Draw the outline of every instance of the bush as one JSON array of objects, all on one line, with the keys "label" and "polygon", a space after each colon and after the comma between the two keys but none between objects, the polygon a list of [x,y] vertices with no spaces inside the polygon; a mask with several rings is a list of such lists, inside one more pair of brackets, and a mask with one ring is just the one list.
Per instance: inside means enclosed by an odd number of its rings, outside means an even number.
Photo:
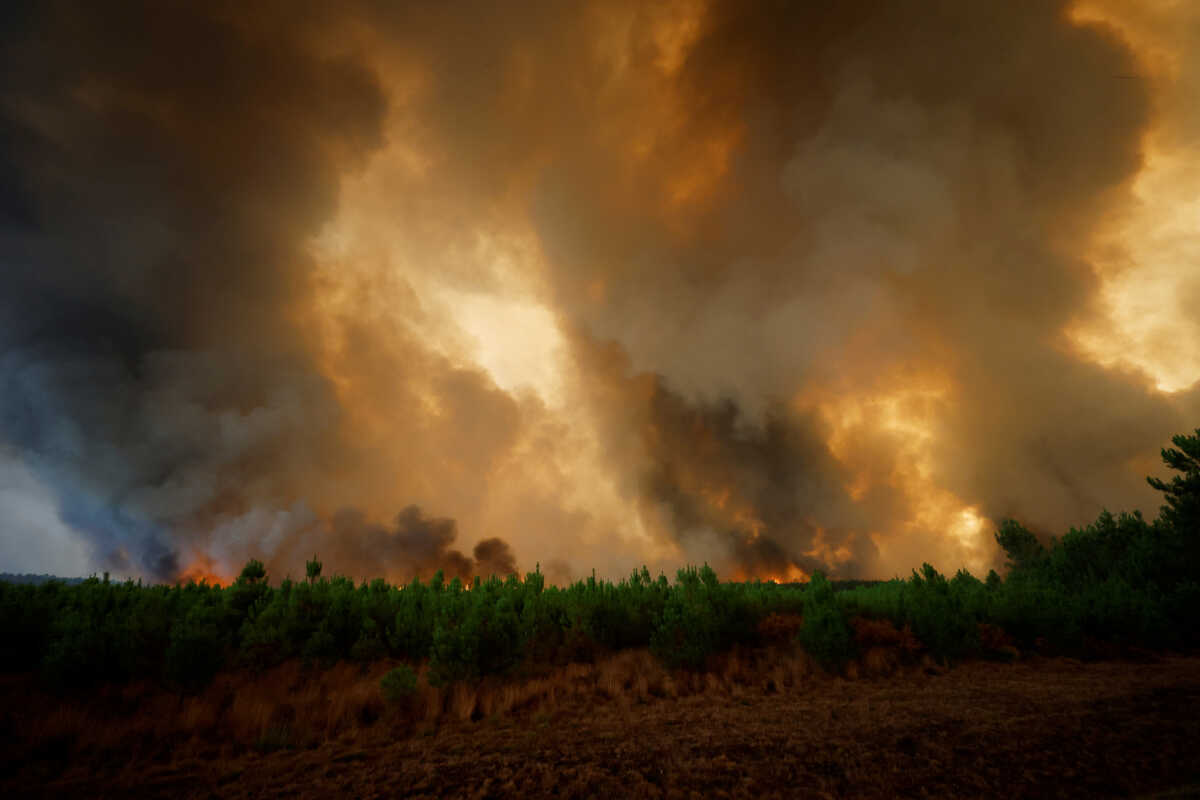
[{"label": "bush", "polygon": [[439,686],[461,680],[474,680],[486,675],[505,674],[523,659],[524,643],[520,619],[513,596],[519,583],[514,580],[507,584],[495,578],[479,584],[470,592],[464,591],[460,582],[456,577],[443,600],[433,632],[430,663],[430,683]]},{"label": "bush", "polygon": [[401,665],[394,668],[384,675],[380,684],[384,699],[390,704],[398,704],[406,701],[416,694],[417,676],[413,669],[407,665]]},{"label": "bush", "polygon": [[914,571],[904,595],[904,623],[910,625],[917,638],[939,657],[955,659],[976,653],[979,649],[978,628],[979,614],[984,611],[977,592],[987,592],[984,585],[964,571],[960,571],[953,581],[948,581],[929,564],[924,564],[921,573]]},{"label": "bush", "polygon": [[197,690],[208,684],[224,662],[226,641],[221,631],[217,608],[199,606],[192,609],[184,619],[178,622],[172,629],[165,659],[165,677],[168,682],[186,690]]},{"label": "bush", "polygon": [[650,640],[650,651],[670,668],[700,669],[704,666],[708,658],[717,648],[717,628],[715,619],[706,597],[675,592],[666,603],[661,619]]},{"label": "bush", "polygon": [[379,637],[372,621],[367,620],[361,635],[351,648],[349,654],[350,658],[355,661],[367,663],[381,659],[387,656],[388,648]]},{"label": "bush", "polygon": [[1035,646],[1040,639],[1060,650],[1078,650],[1082,645],[1083,634],[1079,624],[1080,616],[1076,597],[1055,586],[1032,577],[1018,574],[1007,579],[993,601],[990,621],[1012,635],[1024,648]]},{"label": "bush", "polygon": [[429,657],[432,648],[434,625],[441,581],[439,573],[433,586],[423,585],[419,579],[415,580],[399,594],[396,602],[398,607],[395,612],[389,641],[392,651],[396,654],[409,659],[418,660]]},{"label": "bush", "polygon": [[713,570],[706,564],[701,569],[690,568],[678,570],[676,584],[663,606],[660,618],[650,637],[650,649],[666,665],[673,668],[701,669],[712,654],[726,650],[734,645],[759,640],[758,625],[769,611],[746,585],[721,584]]},{"label": "bush", "polygon": [[335,661],[337,657],[336,641],[333,636],[323,625],[308,640],[303,648],[302,655],[306,661],[317,662],[328,665]]},{"label": "bush", "polygon": [[833,671],[840,670],[856,653],[853,633],[847,621],[845,613],[838,602],[832,586],[822,572],[814,573],[804,593],[804,620],[797,637],[802,647],[824,668]]}]

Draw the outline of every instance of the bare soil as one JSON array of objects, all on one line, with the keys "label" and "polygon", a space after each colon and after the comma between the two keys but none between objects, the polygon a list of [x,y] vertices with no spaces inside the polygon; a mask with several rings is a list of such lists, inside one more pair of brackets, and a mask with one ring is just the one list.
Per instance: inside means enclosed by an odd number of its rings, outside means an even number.
[{"label": "bare soil", "polygon": [[[379,719],[308,744],[233,748],[198,739],[186,746],[55,749],[44,742],[4,765],[0,795],[10,797],[496,797],[774,797],[857,798],[926,797],[1200,797],[1200,656],[1169,656],[1137,662],[1094,662],[1032,657],[1010,664],[977,661],[946,671],[916,668],[881,677],[850,679],[812,675],[786,686],[772,681],[755,687],[710,680],[704,690],[664,697],[597,692],[568,694],[558,702],[527,705],[476,719]],[[21,741],[7,738],[13,756]]]}]

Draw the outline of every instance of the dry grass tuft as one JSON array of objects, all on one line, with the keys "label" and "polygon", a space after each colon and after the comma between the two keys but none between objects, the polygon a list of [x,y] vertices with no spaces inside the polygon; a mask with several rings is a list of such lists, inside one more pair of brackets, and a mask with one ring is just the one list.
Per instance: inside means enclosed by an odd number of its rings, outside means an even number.
[{"label": "dry grass tuft", "polygon": [[856,641],[860,648],[866,649],[878,645],[894,647],[907,654],[912,655],[923,650],[924,646],[915,636],[908,625],[898,630],[890,620],[856,617],[851,620],[851,625],[854,630]]},{"label": "dry grass tuft", "polygon": [[898,649],[880,646],[874,646],[867,649],[862,655],[860,661],[862,674],[871,677],[887,676],[895,672],[900,666],[902,661],[901,654]]},{"label": "dry grass tuft", "polygon": [[798,614],[790,614],[772,613],[762,620],[757,627],[758,634],[765,642],[791,642],[803,625],[803,617]]}]

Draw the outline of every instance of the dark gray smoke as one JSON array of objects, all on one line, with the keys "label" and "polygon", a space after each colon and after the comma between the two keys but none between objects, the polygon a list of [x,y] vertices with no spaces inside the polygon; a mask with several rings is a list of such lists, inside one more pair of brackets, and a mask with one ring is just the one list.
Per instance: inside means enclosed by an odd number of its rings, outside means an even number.
[{"label": "dark gray smoke", "polygon": [[[849,575],[888,576],[923,560],[984,566],[995,558],[986,524],[1008,514],[1046,532],[1085,522],[1103,507],[1154,509],[1143,479],[1171,434],[1196,427],[1200,389],[1163,393],[1148,372],[1096,362],[1068,333],[1106,318],[1095,244],[1132,205],[1146,140],[1178,97],[1147,76],[1146,57],[1114,26],[1078,20],[1066,0],[796,3],[684,0],[676,2],[375,4],[120,3],[103,7],[65,0],[5,10],[0,58],[0,450],[0,554],[15,571],[46,571],[57,551],[117,571],[169,578],[204,560],[228,576],[246,556],[267,557],[275,574],[297,571],[314,546],[334,573],[513,572],[511,543],[566,578],[596,566],[612,576],[645,559],[658,567],[708,559],[729,575],[828,569]],[[531,303],[552,316],[557,362],[539,365],[511,324],[489,321],[462,297]],[[478,353],[494,349],[527,374],[553,373],[559,388],[541,393],[503,382]],[[1165,310],[1157,332],[1183,351],[1200,326],[1185,306]],[[1194,124],[1168,127],[1177,147]]]},{"label": "dark gray smoke", "polygon": [[[300,8],[256,21],[229,3],[121,3],[119,8],[66,2],[41,4],[5,25],[0,141],[4,149],[0,254],[0,440],[56,497],[60,520],[88,541],[95,567],[170,579],[215,530],[260,507],[287,508],[309,496],[315,477],[354,460],[344,438],[339,400],[311,356],[312,331],[299,324],[317,289],[306,242],[334,214],[342,174],[362,166],[383,141],[384,96],[370,68],[354,55],[323,52],[319,32],[330,21]],[[360,548],[359,561],[335,565],[346,571],[380,561]],[[239,556],[262,550],[248,537]],[[471,562],[447,557],[459,573]],[[422,565],[441,556],[432,552],[413,561]],[[418,548],[419,534],[403,540]]]}]

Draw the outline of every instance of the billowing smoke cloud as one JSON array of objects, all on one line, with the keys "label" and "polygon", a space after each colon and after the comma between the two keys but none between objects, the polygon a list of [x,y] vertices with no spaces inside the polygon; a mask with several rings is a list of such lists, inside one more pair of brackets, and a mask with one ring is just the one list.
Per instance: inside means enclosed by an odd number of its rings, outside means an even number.
[{"label": "billowing smoke cloud", "polygon": [[439,569],[449,578],[457,576],[467,581],[476,575],[492,575],[507,576],[517,570],[510,548],[504,541],[496,538],[482,540],[474,548],[473,559],[452,547],[457,537],[456,523],[450,519],[425,517],[416,506],[409,506],[398,514],[392,527],[370,524],[358,510],[344,510],[336,514],[320,548],[335,563],[368,564],[375,562],[384,566],[388,573],[401,579],[419,576],[427,578]]},{"label": "billowing smoke cloud", "polygon": [[[990,522],[1011,514],[1046,532],[1085,522],[1103,507],[1152,509],[1157,501],[1143,480],[1170,434],[1194,427],[1200,399],[1184,357],[1169,358],[1173,393],[1164,392],[1152,357],[1117,358],[1127,342],[1115,321],[1106,240],[1134,206],[1149,134],[1184,149],[1195,126],[1167,107],[1178,86],[1153,72],[1144,40],[1166,49],[1189,39],[1160,35],[1170,11],[1085,13],[1064,2],[853,2],[813,4],[687,0],[652,5],[612,0],[587,4],[342,4],[337,9],[269,5],[251,16],[235,4],[132,5],[121,14],[62,1],[4,22],[0,191],[0,436],[7,458],[40,487],[20,508],[41,497],[101,566],[170,578],[198,560],[227,575],[253,554],[295,573],[314,550],[333,570],[356,574],[509,572],[539,559],[561,576],[708,560],[728,574],[787,576],[823,568],[853,576],[890,576],[922,561],[991,566]],[[1197,318],[1178,304],[1158,315],[1154,336],[1191,335]]]},{"label": "billowing smoke cloud", "polygon": [[641,517],[651,521],[658,535],[668,538],[692,558],[726,565],[745,575],[793,576],[837,564],[842,571],[853,572],[873,560],[874,544],[859,532],[869,529],[863,512],[846,492],[847,471],[828,449],[819,424],[808,415],[782,405],[767,408],[761,419],[751,418],[730,398],[708,402],[689,400],[670,388],[662,376],[653,374],[628,375],[629,364],[619,348],[580,341],[574,345],[591,383],[585,394],[599,400],[607,415],[600,420],[603,440],[612,443],[611,462],[622,465]]},{"label": "billowing smoke cloud", "polygon": [[[237,570],[232,560],[263,552],[274,528],[260,525],[270,509],[324,501],[311,488],[363,458],[348,437],[335,388],[314,362],[312,334],[302,321],[319,292],[306,242],[335,211],[342,172],[361,167],[382,141],[386,99],[370,69],[357,58],[326,50],[315,33],[327,20],[289,13],[267,22],[244,19],[234,4],[132,4],[122,12],[66,3],[50,4],[17,21],[5,50],[4,123],[7,163],[0,352],[0,432],[56,497],[58,515],[91,546],[97,566],[168,579],[228,531],[244,529],[222,570]],[[470,562],[435,550],[413,559],[419,568],[443,558],[464,574]],[[346,571],[377,563],[360,545]],[[433,365],[424,370],[434,380],[455,380]],[[419,531],[398,537],[415,548],[423,539]],[[379,539],[360,525],[347,534]],[[352,493],[331,505],[354,503]],[[392,509],[408,504],[401,494]]]}]

